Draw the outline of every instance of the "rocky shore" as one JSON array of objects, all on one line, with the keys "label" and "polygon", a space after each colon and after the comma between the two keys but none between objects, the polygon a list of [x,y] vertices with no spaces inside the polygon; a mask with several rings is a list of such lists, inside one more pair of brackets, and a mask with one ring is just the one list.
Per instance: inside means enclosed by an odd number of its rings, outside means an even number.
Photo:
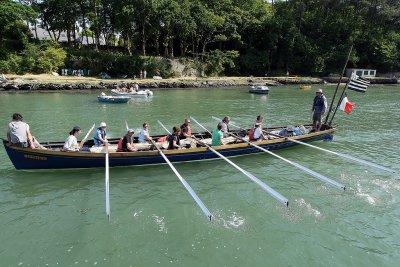
[{"label": "rocky shore", "polygon": [[[4,80],[0,81],[0,91],[50,91],[73,90],[108,90],[120,87],[129,87],[136,83],[143,89],[171,89],[194,88],[234,87],[247,86],[257,83],[269,86],[286,85],[321,84],[327,83],[337,83],[339,78],[329,78],[293,77],[229,77],[211,78],[165,79],[161,80],[147,79],[138,80],[126,79],[112,79],[108,80],[86,77],[71,77],[44,75],[32,75],[30,76],[11,76]],[[371,80],[372,83],[387,84],[396,84],[398,80],[394,79],[383,78]],[[343,82],[347,81],[346,77]]]}]

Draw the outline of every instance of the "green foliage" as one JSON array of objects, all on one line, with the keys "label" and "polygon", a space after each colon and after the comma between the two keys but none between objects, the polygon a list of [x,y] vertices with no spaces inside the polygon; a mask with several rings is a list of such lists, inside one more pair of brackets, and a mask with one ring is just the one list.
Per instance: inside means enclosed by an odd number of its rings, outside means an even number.
[{"label": "green foliage", "polygon": [[15,73],[20,73],[20,71],[21,57],[20,57],[13,53],[9,54],[7,59],[5,60],[0,60],[0,73],[12,73],[17,74]]},{"label": "green foliage", "polygon": [[[276,1],[254,0],[105,0],[58,0],[24,1],[0,0],[0,59],[7,63],[7,69],[15,69],[16,57],[20,57],[18,71],[47,71],[56,69],[63,56],[59,53],[40,46],[39,50],[29,45],[26,23],[35,17],[34,9],[38,12],[42,26],[50,31],[53,39],[57,38],[59,31],[65,32],[68,39],[68,53],[67,67],[92,69],[92,73],[105,72],[115,75],[120,74],[137,75],[141,69],[147,68],[149,76],[154,74],[166,77],[171,75],[168,61],[162,60],[158,57],[191,57],[200,70],[209,75],[216,75],[232,73],[247,75],[260,75],[276,73],[306,74],[340,72],[350,45],[354,43],[354,49],[348,66],[379,68],[378,71],[400,70],[400,1],[390,0],[355,0],[349,1],[327,0],[294,0]],[[87,35],[95,39],[96,43],[90,52],[77,52],[73,38],[79,36],[84,40]],[[117,43],[123,48],[119,52],[105,51],[99,52],[99,39],[104,37],[108,46]]]},{"label": "green foliage", "polygon": [[160,76],[164,78],[169,78],[173,77],[174,73],[171,69],[171,64],[169,60],[159,57],[148,57],[146,61],[144,69],[146,69],[147,73],[149,77],[156,76]]},{"label": "green foliage", "polygon": [[63,49],[51,47],[50,47],[45,49],[45,50],[40,52],[39,57],[37,60],[36,65],[37,71],[45,73],[56,72],[58,71],[60,67],[64,65],[64,61],[66,58],[66,53]]},{"label": "green foliage", "polygon": [[205,71],[206,75],[212,76],[216,76],[221,74],[228,68],[232,69],[236,66],[234,60],[239,56],[239,52],[237,51],[222,51],[217,49],[212,51],[207,55],[207,59],[206,63],[207,63]]}]

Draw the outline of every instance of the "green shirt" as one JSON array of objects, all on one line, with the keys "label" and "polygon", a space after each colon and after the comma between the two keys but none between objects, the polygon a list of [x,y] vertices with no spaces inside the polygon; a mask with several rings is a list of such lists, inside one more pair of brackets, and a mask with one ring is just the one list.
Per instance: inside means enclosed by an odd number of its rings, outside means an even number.
[{"label": "green shirt", "polygon": [[212,146],[220,146],[221,144],[221,139],[223,136],[223,132],[221,130],[215,129],[212,134]]}]

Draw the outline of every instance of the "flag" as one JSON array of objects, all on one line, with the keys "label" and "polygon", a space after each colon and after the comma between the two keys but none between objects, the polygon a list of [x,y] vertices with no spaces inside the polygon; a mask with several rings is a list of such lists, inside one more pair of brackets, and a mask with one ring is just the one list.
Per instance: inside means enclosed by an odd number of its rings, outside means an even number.
[{"label": "flag", "polygon": [[353,73],[352,73],[349,84],[348,85],[348,89],[353,90],[359,92],[366,92],[367,88],[368,87],[370,83],[368,80],[364,79]]},{"label": "flag", "polygon": [[352,110],[355,105],[355,103],[353,102],[349,102],[347,96],[343,96],[345,97],[343,98],[339,107],[340,110],[342,110],[348,114],[350,114]]}]

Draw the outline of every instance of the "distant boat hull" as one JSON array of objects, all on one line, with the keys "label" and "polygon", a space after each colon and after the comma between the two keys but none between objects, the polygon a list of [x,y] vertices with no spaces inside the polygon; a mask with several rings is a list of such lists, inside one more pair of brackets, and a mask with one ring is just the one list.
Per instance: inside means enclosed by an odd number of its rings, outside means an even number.
[{"label": "distant boat hull", "polygon": [[268,94],[269,92],[269,88],[267,86],[263,85],[255,85],[250,88],[249,93],[258,94]]},{"label": "distant boat hull", "polygon": [[249,93],[256,94],[269,94],[269,88],[268,90],[256,89],[251,89],[250,88]]},{"label": "distant boat hull", "polygon": [[136,92],[132,93],[128,92],[121,92],[115,89],[112,89],[111,92],[112,95],[117,96],[134,97],[145,97],[152,96],[153,94],[153,92],[147,89],[145,90],[140,90]]},{"label": "distant boat hull", "polygon": [[126,97],[110,96],[98,96],[98,100],[99,102],[110,103],[127,103],[130,99],[130,97]]}]

